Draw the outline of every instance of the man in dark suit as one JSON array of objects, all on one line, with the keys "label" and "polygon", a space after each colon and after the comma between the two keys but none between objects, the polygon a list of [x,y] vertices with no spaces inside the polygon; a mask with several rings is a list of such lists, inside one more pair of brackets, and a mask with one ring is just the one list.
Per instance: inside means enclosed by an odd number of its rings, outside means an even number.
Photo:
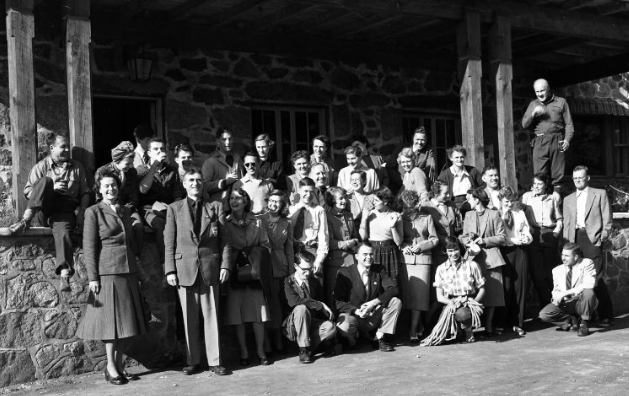
[{"label": "man in dark suit", "polygon": [[178,288],[178,293],[183,313],[187,347],[187,365],[183,370],[183,374],[188,375],[196,373],[199,369],[201,358],[199,336],[200,328],[199,309],[203,317],[206,353],[210,370],[218,375],[227,375],[226,369],[221,365],[218,318],[218,285],[228,281],[231,260],[230,249],[227,242],[223,237],[222,226],[218,218],[222,216],[222,205],[218,202],[202,202],[203,181],[201,171],[195,167],[185,172],[183,185],[187,193],[187,198],[170,204],[167,208],[167,218],[164,236],[165,246],[165,271],[168,283]]},{"label": "man in dark suit", "polygon": [[283,327],[285,336],[299,345],[299,363],[312,363],[311,355],[322,342],[335,339],[336,335],[336,328],[333,322],[334,314],[330,308],[322,301],[324,295],[321,285],[313,276],[313,269],[314,255],[306,251],[295,254],[295,272],[284,280],[284,290],[289,307],[293,309],[290,315],[284,320]]},{"label": "man in dark suit", "polygon": [[584,257],[593,260],[596,273],[596,285],[594,289],[595,294],[599,301],[598,312],[602,325],[607,326],[613,322],[613,313],[612,302],[603,277],[605,271],[601,248],[602,243],[608,239],[612,226],[612,217],[611,206],[605,190],[592,188],[588,186],[590,178],[588,168],[584,166],[576,166],[573,172],[573,181],[577,190],[565,198],[563,205],[563,214],[564,224],[563,235],[565,242],[576,242],[580,247]]},{"label": "man in dark suit", "polygon": [[335,285],[334,294],[337,309],[340,313],[337,325],[338,333],[347,338],[351,348],[355,345],[358,331],[365,333],[377,329],[376,334],[380,351],[389,352],[395,350],[391,344],[391,335],[395,333],[396,324],[402,305],[398,295],[398,290],[395,280],[388,276],[385,268],[380,265],[373,265],[374,257],[372,244],[368,242],[362,242],[358,247],[356,256],[358,264],[340,268],[338,272]]}]

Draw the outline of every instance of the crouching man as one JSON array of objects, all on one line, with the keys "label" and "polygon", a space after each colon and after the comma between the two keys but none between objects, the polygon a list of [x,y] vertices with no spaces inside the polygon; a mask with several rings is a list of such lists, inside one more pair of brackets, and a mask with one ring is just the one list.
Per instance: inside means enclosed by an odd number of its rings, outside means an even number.
[{"label": "crouching man", "polygon": [[395,280],[388,275],[386,269],[380,265],[373,265],[374,259],[374,248],[370,242],[362,242],[358,247],[356,256],[358,264],[340,268],[337,275],[334,291],[334,297],[337,308],[340,313],[337,327],[340,334],[347,339],[351,348],[356,344],[356,337],[359,331],[366,333],[376,330],[375,336],[378,341],[379,349],[384,352],[390,352],[394,350],[391,338],[395,330],[400,311],[402,307],[401,300],[397,297],[399,293]]},{"label": "crouching man", "polygon": [[298,343],[299,349],[299,363],[312,363],[312,354],[323,341],[332,345],[336,337],[336,328],[334,322],[334,313],[322,300],[324,296],[321,285],[313,276],[313,263],[315,259],[313,255],[305,250],[295,255],[295,272],[285,279],[285,293],[289,307],[293,309],[291,313],[285,320],[283,324],[284,333],[287,338]]},{"label": "crouching man", "polygon": [[553,269],[553,282],[552,301],[540,311],[539,317],[543,321],[552,323],[560,327],[556,330],[577,331],[578,336],[589,336],[589,323],[599,302],[593,291],[596,281],[596,272],[593,260],[584,258],[580,248],[576,243],[565,243],[561,254],[562,264]]}]

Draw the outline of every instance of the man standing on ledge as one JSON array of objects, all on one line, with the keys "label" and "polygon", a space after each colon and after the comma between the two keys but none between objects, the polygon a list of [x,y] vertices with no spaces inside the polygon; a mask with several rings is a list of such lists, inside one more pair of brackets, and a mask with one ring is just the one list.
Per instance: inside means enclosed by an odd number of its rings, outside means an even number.
[{"label": "man standing on ledge", "polygon": [[564,178],[565,172],[565,153],[568,149],[574,134],[574,128],[569,108],[566,100],[551,93],[548,82],[543,79],[539,79],[534,82],[534,89],[537,99],[531,101],[522,119],[522,128],[527,129],[532,129],[536,135],[531,144],[533,148],[533,156],[534,174],[539,172],[550,175],[555,191],[560,192],[560,185]]}]

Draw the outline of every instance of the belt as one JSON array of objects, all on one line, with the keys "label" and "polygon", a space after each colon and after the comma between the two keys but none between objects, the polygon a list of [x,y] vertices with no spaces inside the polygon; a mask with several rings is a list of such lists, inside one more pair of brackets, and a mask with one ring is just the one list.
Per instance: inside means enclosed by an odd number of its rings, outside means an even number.
[{"label": "belt", "polygon": [[387,246],[396,244],[391,240],[383,241],[375,241],[369,240],[370,243],[376,246]]},{"label": "belt", "polygon": [[538,137],[540,137],[546,135],[561,134],[562,132],[560,131],[556,131],[558,132],[550,132],[538,134],[535,135]]},{"label": "belt", "polygon": [[578,227],[577,226],[576,231],[586,231],[586,227]]}]

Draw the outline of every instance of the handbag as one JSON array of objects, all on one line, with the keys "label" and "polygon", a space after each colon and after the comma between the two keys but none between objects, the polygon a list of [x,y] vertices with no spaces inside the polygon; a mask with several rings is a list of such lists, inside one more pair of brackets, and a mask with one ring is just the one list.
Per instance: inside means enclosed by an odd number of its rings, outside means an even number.
[{"label": "handbag", "polygon": [[245,283],[254,281],[258,281],[260,279],[259,275],[253,268],[249,260],[248,251],[242,250],[237,253],[235,264],[236,270],[235,279],[237,283]]}]

